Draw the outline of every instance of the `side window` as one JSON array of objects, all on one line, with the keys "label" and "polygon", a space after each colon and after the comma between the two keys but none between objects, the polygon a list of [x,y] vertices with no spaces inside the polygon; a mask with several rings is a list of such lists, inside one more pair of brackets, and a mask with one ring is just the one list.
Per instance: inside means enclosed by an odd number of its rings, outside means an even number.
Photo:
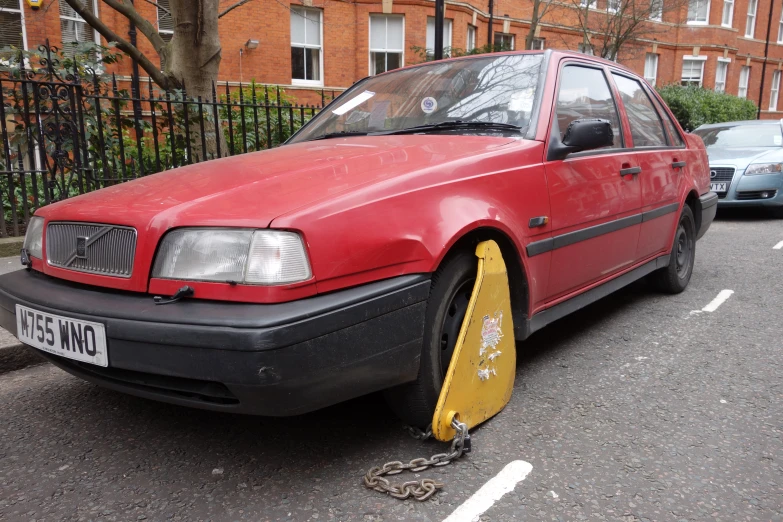
[{"label": "side window", "polygon": [[607,81],[602,70],[574,65],[568,65],[562,70],[556,110],[558,128],[562,139],[570,123],[576,119],[597,118],[610,120],[614,134],[614,142],[613,147],[622,147],[622,140],[618,112]]},{"label": "side window", "polygon": [[680,147],[684,146],[684,142],[679,131],[677,129],[677,125],[674,124],[668,113],[661,105],[660,101],[654,96],[652,98],[656,107],[664,122],[665,127],[668,131],[671,141],[671,145],[675,147]]},{"label": "side window", "polygon": [[666,136],[661,119],[652,102],[643,88],[640,82],[617,74],[612,74],[620,93],[627,115],[635,147],[660,147],[667,146]]}]

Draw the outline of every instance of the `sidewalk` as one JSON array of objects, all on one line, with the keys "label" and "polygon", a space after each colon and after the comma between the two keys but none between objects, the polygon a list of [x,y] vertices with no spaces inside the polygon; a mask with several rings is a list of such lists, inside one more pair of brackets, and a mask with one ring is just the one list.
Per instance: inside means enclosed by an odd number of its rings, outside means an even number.
[{"label": "sidewalk", "polygon": [[[23,347],[13,334],[4,329],[0,328],[0,375],[9,372],[45,362],[31,349]],[[6,274],[23,268],[18,256],[0,258],[0,274]]]}]

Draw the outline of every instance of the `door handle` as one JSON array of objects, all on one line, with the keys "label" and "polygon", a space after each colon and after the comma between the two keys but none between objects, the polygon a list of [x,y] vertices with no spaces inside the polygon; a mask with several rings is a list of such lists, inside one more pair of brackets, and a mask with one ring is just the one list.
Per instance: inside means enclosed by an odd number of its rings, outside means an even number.
[{"label": "door handle", "polygon": [[638,174],[642,172],[642,168],[638,166],[637,167],[621,168],[620,170],[620,174],[621,176],[634,175]]},{"label": "door handle", "polygon": [[674,161],[671,165],[672,168],[681,168],[685,167],[687,163],[684,161]]}]

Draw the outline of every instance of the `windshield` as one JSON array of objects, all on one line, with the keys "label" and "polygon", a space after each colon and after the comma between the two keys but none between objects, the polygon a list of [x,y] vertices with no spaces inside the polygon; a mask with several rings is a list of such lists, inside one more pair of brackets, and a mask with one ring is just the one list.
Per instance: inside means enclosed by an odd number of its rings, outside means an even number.
[{"label": "windshield", "polygon": [[767,125],[749,124],[744,125],[717,127],[695,130],[694,133],[702,138],[707,148],[740,148],[763,147],[783,147],[783,136],[780,125]]},{"label": "windshield", "polygon": [[[470,133],[483,132],[508,132],[512,125],[520,128],[517,133],[526,131],[534,106],[535,93],[543,58],[542,54],[491,56],[428,64],[408,69],[404,69],[373,77],[361,82],[342,95],[325,110],[321,112],[291,140],[292,143],[322,138],[337,133],[363,134],[374,133],[391,133],[419,126],[442,125],[429,131]],[[484,128],[469,126],[465,122],[483,122]],[[507,124],[510,128],[494,127],[488,124]],[[449,122],[456,124],[450,129]]]}]

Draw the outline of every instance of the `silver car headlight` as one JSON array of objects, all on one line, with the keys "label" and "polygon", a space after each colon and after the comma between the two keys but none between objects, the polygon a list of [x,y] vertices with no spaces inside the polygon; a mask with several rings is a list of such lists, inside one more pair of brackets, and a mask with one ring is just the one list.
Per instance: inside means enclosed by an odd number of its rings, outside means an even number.
[{"label": "silver car headlight", "polygon": [[35,216],[30,218],[27,228],[23,244],[23,248],[26,249],[29,255],[41,259],[43,258],[42,251],[43,240],[44,218]]},{"label": "silver car headlight", "polygon": [[171,231],[164,236],[155,260],[152,273],[153,278],[223,282],[234,282],[242,284],[279,285],[305,281],[311,278],[312,273],[302,238],[296,233],[287,231],[207,228],[184,228]]},{"label": "silver car headlight", "polygon": [[753,164],[749,165],[744,174],[747,175],[778,174],[783,172],[783,164],[779,163],[760,163],[758,164]]}]

